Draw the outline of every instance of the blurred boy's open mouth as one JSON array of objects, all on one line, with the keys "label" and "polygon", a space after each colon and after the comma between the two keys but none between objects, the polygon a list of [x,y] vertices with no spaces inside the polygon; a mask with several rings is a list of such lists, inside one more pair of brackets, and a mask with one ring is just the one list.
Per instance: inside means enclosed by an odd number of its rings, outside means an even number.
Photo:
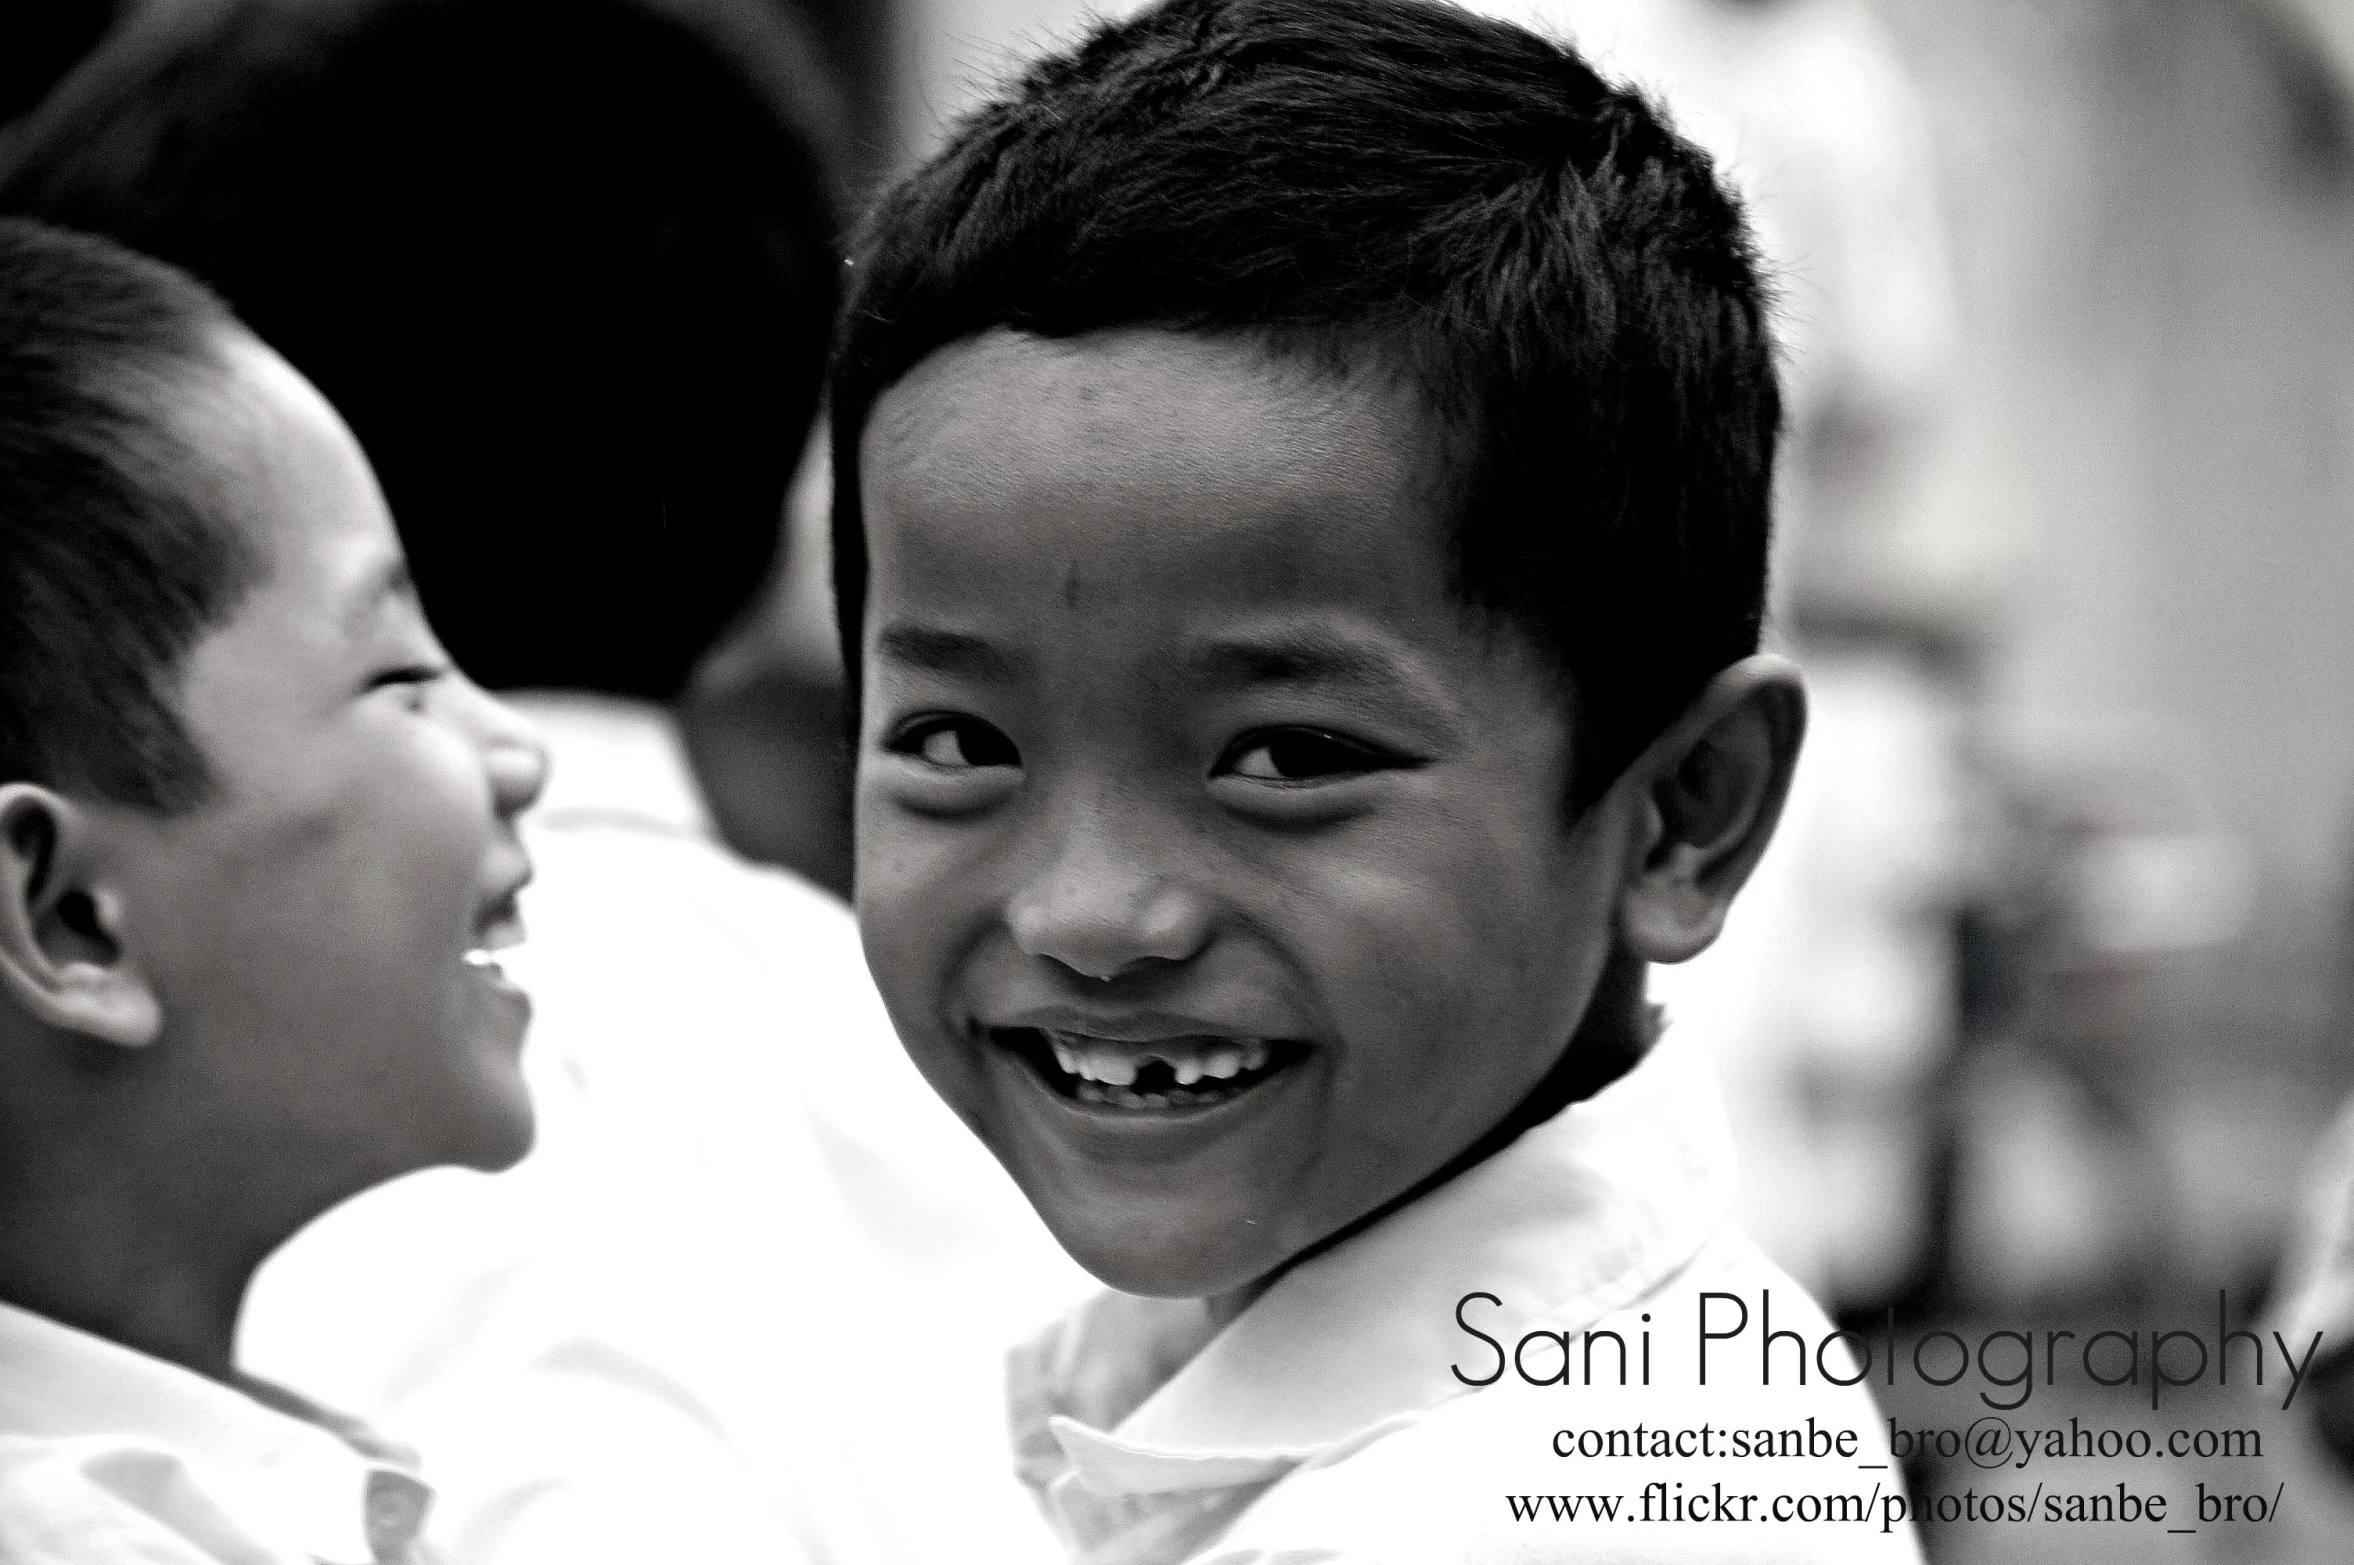
[{"label": "blurred boy's open mouth", "polygon": [[516,894],[519,886],[484,906],[478,915],[475,944],[461,955],[465,963],[489,976],[503,979],[505,974],[494,953],[521,944],[526,937]]},{"label": "blurred boy's open mouth", "polygon": [[987,1028],[990,1041],[1022,1060],[1046,1086],[1061,1096],[1083,1104],[1129,1110],[1169,1110],[1211,1106],[1240,1097],[1306,1055],[1306,1045],[1288,1040],[1201,1035],[1136,1042],[1105,1039],[1054,1028]]}]

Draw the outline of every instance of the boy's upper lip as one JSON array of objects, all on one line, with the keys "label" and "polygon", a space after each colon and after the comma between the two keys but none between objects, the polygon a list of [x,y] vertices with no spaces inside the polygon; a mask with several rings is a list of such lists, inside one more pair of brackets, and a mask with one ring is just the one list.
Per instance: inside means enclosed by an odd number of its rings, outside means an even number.
[{"label": "boy's upper lip", "polygon": [[996,1029],[1028,1029],[1076,1034],[1108,1042],[1144,1044],[1189,1037],[1212,1037],[1268,1039],[1297,1037],[1294,1031],[1225,1019],[1216,1019],[1161,1008],[1052,1002],[980,1019],[985,1027]]},{"label": "boy's upper lip", "polygon": [[478,907],[476,928],[481,929],[516,918],[518,914],[517,899],[520,892],[534,877],[534,867],[528,857],[518,852],[502,867],[504,872],[492,880],[493,889],[486,892]]}]

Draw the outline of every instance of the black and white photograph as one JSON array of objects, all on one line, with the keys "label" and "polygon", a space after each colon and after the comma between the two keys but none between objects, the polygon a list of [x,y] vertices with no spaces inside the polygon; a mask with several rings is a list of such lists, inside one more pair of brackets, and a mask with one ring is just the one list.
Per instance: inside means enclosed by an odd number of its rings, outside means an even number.
[{"label": "black and white photograph", "polygon": [[26,0],[0,9],[0,1565],[2319,1565],[2354,1560],[2354,0]]}]

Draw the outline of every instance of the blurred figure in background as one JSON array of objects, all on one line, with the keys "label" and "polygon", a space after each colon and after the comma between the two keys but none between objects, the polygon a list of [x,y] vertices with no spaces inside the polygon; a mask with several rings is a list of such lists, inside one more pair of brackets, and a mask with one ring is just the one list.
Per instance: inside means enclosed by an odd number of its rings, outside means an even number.
[{"label": "blurred figure in background", "polygon": [[[826,690],[769,688],[761,721],[794,725],[799,764],[734,770],[747,703],[692,679],[713,643],[753,598],[775,562],[779,509],[812,413],[835,289],[834,94],[805,41],[766,0],[664,0],[581,6],[529,0],[171,0],[131,7],[102,48],[0,141],[0,206],[121,238],[205,276],[340,402],[382,471],[426,592],[458,642],[454,653],[494,688],[580,690],[640,704],[570,702],[564,723],[587,749],[571,780],[633,772],[649,785],[683,742],[701,787],[647,804],[683,826],[718,830],[838,891],[846,885],[836,711]],[[678,736],[668,737],[651,703],[677,704]]]},{"label": "blurred figure in background", "polygon": [[[2271,1476],[2293,1487],[2302,1502],[2288,1524],[2295,1541],[2282,1558],[2327,1558],[2354,1529],[2354,1098],[2342,1103],[2311,1154],[2295,1202],[2284,1255],[2274,1285],[2270,1326],[2301,1351],[2313,1342],[2313,1363],[2293,1420],[2260,1398],[2254,1411],[2269,1416],[2275,1430]],[[2354,1043],[2354,900],[2340,934],[2340,958],[2332,1022],[2341,1049]]]},{"label": "blurred figure in background", "polygon": [[104,33],[116,9],[113,0],[56,0],[38,7],[14,7],[0,24],[0,127],[35,106]]},{"label": "blurred figure in background", "polygon": [[[799,35],[766,0],[185,0],[137,7],[0,146],[0,204],[122,237],[205,277],[342,403],[381,473],[444,640],[545,728],[555,760],[549,793],[526,827],[541,873],[523,904],[534,938],[506,963],[539,1001],[526,1067],[541,1114],[540,1146],[510,1175],[413,1178],[331,1213],[282,1252],[254,1288],[240,1358],[378,1416],[422,1448],[439,1493],[432,1538],[451,1562],[988,1558],[1045,1538],[1007,1470],[998,1404],[998,1349],[1080,1282],[1008,1183],[905,1063],[872,990],[839,892],[847,884],[838,707],[767,666],[736,680],[705,658],[773,571],[785,491],[815,409],[835,290],[832,94]],[[899,1505],[863,1457],[923,1421],[933,1507]],[[801,870],[808,880],[748,866],[719,837]],[[894,1301],[955,1300],[945,1320]]]}]

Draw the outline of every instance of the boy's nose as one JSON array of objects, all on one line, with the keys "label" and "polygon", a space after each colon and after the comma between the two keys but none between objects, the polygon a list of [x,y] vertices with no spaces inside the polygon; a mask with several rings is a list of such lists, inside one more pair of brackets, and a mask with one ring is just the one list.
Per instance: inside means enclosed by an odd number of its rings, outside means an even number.
[{"label": "boy's nose", "polygon": [[515,816],[536,801],[546,786],[550,764],[548,747],[536,728],[512,708],[492,694],[476,690],[480,711],[478,732],[495,806],[502,815]]},{"label": "boy's nose", "polygon": [[1198,953],[1207,942],[1210,922],[1205,904],[1180,878],[1162,873],[1134,843],[1123,841],[1097,821],[1068,823],[1051,844],[1048,862],[1022,885],[1007,907],[1007,921],[1018,949],[1029,955],[1043,957],[1090,979],[1109,979],[1145,963],[1182,961]]}]

